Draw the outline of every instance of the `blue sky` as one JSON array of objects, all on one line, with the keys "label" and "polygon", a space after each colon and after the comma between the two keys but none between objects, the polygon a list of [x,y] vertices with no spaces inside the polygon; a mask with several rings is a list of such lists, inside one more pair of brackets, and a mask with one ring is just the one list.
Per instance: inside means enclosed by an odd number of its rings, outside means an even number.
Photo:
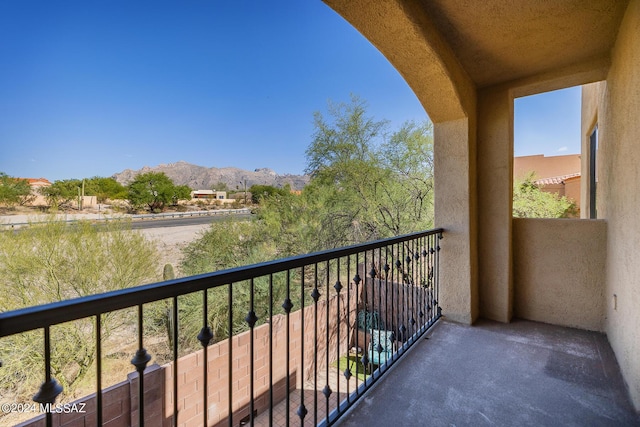
[{"label": "blue sky", "polygon": [[[426,113],[400,75],[370,43],[321,1],[241,1],[226,2],[197,0],[179,3],[163,1],[59,1],[3,0],[0,7],[0,171],[16,177],[43,177],[53,180],[111,175],[117,172],[181,160],[207,167],[271,168],[280,173],[303,173],[306,164],[304,152],[311,140],[313,111],[326,111],[327,100],[348,101],[351,92],[368,101],[370,114],[379,119],[388,119],[392,130],[406,120],[424,121]],[[516,101],[516,154],[567,154],[579,151],[579,89],[554,96],[577,104],[578,116],[565,105],[560,112],[539,105],[541,96]],[[575,127],[575,135],[564,132]]]}]

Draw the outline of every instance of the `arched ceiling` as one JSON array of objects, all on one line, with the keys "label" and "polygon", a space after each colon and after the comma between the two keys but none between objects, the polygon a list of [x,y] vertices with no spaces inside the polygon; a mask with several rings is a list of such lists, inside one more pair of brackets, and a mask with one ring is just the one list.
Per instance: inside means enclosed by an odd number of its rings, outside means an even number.
[{"label": "arched ceiling", "polygon": [[579,68],[600,67],[607,61],[629,0],[354,0],[324,0],[327,4],[348,21],[381,51],[403,76],[421,101],[434,122],[456,118],[472,106],[464,104],[468,91],[553,73],[563,69],[571,70]]}]

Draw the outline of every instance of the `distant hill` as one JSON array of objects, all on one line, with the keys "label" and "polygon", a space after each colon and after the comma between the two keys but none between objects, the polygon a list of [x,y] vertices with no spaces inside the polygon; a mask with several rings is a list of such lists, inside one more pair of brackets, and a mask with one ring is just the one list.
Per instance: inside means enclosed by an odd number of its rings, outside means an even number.
[{"label": "distant hill", "polygon": [[174,163],[164,164],[153,167],[146,166],[139,170],[127,169],[112,176],[120,183],[127,186],[138,174],[150,172],[164,172],[177,185],[186,185],[195,190],[200,189],[210,189],[214,184],[225,183],[229,189],[243,189],[245,179],[247,188],[255,184],[280,187],[289,184],[293,190],[301,190],[309,181],[309,175],[293,175],[289,174],[281,175],[270,169],[264,168],[249,171],[231,167],[219,168],[209,168],[188,163],[183,161]]}]

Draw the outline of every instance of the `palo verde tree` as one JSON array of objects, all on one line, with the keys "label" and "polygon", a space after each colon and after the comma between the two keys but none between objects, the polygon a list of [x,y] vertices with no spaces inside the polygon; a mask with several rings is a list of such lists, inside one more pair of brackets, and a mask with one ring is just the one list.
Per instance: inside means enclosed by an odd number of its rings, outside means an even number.
[{"label": "palo verde tree", "polygon": [[[432,227],[433,151],[431,128],[429,124],[406,123],[396,132],[387,135],[385,121],[377,121],[367,115],[365,103],[354,96],[350,104],[330,104],[328,120],[320,113],[315,114],[315,132],[307,153],[308,164],[307,171],[313,177],[300,196],[284,191],[269,191],[253,186],[252,193],[260,197],[257,220],[240,223],[215,223],[202,237],[185,248],[181,268],[183,274],[196,274],[351,244]],[[210,322],[215,336],[224,338],[228,333],[228,289],[224,287],[208,292]],[[181,324],[191,330],[182,346],[197,348],[196,336],[202,325],[202,314],[197,310],[203,297],[199,294],[180,304]],[[248,294],[246,286],[238,284],[233,293],[234,332],[247,325],[240,317],[246,315]],[[258,278],[254,282],[256,311],[260,320],[266,315],[270,300],[265,283]],[[274,276],[274,301],[283,301],[276,289],[284,289],[284,283]]]},{"label": "palo verde tree", "polygon": [[85,195],[95,195],[98,203],[104,203],[108,200],[123,199],[127,199],[127,189],[113,177],[100,177],[96,176],[85,180]]},{"label": "palo verde tree", "polygon": [[128,191],[128,199],[133,209],[145,208],[151,212],[162,212],[167,204],[176,204],[178,200],[189,199],[191,190],[186,185],[176,186],[171,179],[161,172],[148,172],[137,176],[127,187]]},{"label": "palo verde tree", "polygon": [[82,180],[78,179],[68,179],[64,180],[55,181],[51,186],[46,187],[42,187],[39,191],[45,198],[50,208],[61,208],[68,204],[72,201],[77,199],[80,194],[82,186]]},{"label": "palo verde tree", "polygon": [[[0,312],[80,297],[157,281],[157,248],[124,222],[110,222],[98,228],[87,222],[79,222],[72,225],[52,220],[45,223],[33,224],[15,233],[0,233],[0,305]],[[0,338],[0,360],[4,361],[0,374],[0,396],[18,402],[27,402],[42,382],[43,360],[41,330]],[[73,396],[73,389],[88,374],[93,372],[91,367],[95,359],[94,319],[85,319],[51,327],[52,340],[52,374],[65,388],[67,396]],[[126,325],[129,319],[120,312],[102,315],[102,330],[103,348],[105,353],[117,345],[110,340],[117,327]]]},{"label": "palo verde tree", "polygon": [[261,200],[268,197],[272,197],[276,195],[284,196],[288,193],[290,193],[290,186],[287,184],[284,188],[280,188],[269,185],[253,184],[249,189],[251,196],[251,201],[255,204],[259,204]]},{"label": "palo verde tree", "polygon": [[22,205],[33,199],[31,189],[28,180],[11,177],[0,171],[0,204],[7,206],[12,206],[18,204]]},{"label": "palo verde tree", "polygon": [[315,131],[312,142],[306,152],[308,164],[306,171],[313,177],[303,193],[308,204],[317,201],[316,220],[319,224],[324,247],[329,247],[365,241],[430,228],[433,222],[433,148],[432,129],[430,123],[418,124],[407,122],[397,131],[392,133],[387,132],[388,123],[383,120],[376,120],[368,115],[365,102],[352,95],[351,103],[329,104],[329,118],[317,112],[314,117]]}]

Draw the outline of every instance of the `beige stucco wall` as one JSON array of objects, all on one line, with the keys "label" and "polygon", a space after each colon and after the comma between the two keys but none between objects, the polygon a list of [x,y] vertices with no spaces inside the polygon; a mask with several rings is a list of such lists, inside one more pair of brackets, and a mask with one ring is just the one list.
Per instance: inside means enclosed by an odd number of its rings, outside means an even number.
[{"label": "beige stucco wall", "polygon": [[476,320],[479,315],[479,302],[477,274],[478,268],[476,219],[476,207],[475,168],[470,171],[469,162],[475,164],[475,157],[473,135],[468,118],[434,124],[434,158],[437,165],[435,169],[435,226],[446,228],[440,256],[440,301],[444,315],[451,320],[469,324]]},{"label": "beige stucco wall", "polygon": [[[585,288],[594,298],[580,302],[594,310],[571,310],[573,319],[560,316],[543,320],[593,329],[602,329],[602,311],[599,305],[605,302],[606,328],[637,407],[640,402],[640,265],[633,256],[640,244],[640,223],[635,218],[640,207],[640,172],[637,166],[640,162],[640,84],[638,74],[640,59],[640,0],[631,0],[611,56],[607,48],[566,63],[565,56],[608,39],[605,34],[615,34],[619,15],[588,7],[577,7],[575,2],[566,5],[577,21],[585,13],[607,18],[602,24],[607,32],[585,43],[597,28],[576,26],[586,34],[569,39],[557,38],[573,45],[562,46],[563,54],[544,69],[511,74],[513,81],[503,77],[500,83],[476,86],[471,79],[475,69],[464,70],[462,59],[475,66],[485,56],[477,41],[461,39],[459,30],[426,11],[433,7],[455,7],[455,2],[424,2],[397,0],[323,0],[357,29],[392,63],[413,90],[434,123],[435,191],[435,225],[446,229],[441,259],[441,302],[444,314],[454,320],[471,323],[480,315],[508,322],[512,313],[535,317],[539,308],[567,307],[574,288],[566,288],[566,282]],[[521,223],[526,241],[513,238],[511,215],[513,98],[605,79],[607,83],[597,108],[600,133],[600,160],[599,214],[608,221],[606,252],[594,254],[590,232],[599,237],[603,227],[599,221],[549,223],[547,228],[529,236],[529,227],[543,227],[544,222]],[[558,297],[549,301],[523,299],[524,292],[533,289],[534,277],[528,275],[535,266],[535,279],[546,276],[544,298]],[[604,295],[597,296],[596,277],[606,271],[607,286]],[[584,262],[587,256],[606,261],[593,275],[583,276],[596,262]],[[546,43],[531,43],[527,47],[544,57]],[[505,64],[523,56],[521,50],[509,51]],[[477,19],[465,8],[460,8],[458,17]],[[486,31],[478,36],[491,38],[500,33]],[[477,54],[465,55],[466,42]],[[576,255],[581,252],[565,250],[569,247],[580,249],[585,258]],[[527,261],[527,254],[540,258],[533,263]],[[490,70],[497,64],[495,58],[489,58]],[[617,296],[617,308],[612,306],[614,292]],[[559,26],[553,25],[545,28],[551,32]],[[557,259],[565,259],[566,265],[557,264]],[[523,22],[512,19],[515,26]]]},{"label": "beige stucco wall", "polygon": [[565,326],[598,331],[602,331],[604,326],[605,263],[604,248],[606,244],[606,222],[600,220],[558,219],[535,219],[513,218],[514,274],[514,315],[521,318]]},{"label": "beige stucco wall", "polygon": [[[580,209],[581,203],[581,195],[582,177],[576,177],[574,178],[570,178],[565,180],[564,187],[563,192],[564,190],[564,196],[576,202],[576,208]],[[584,178],[588,180],[588,177]]]},{"label": "beige stucco wall", "polygon": [[600,86],[601,93],[591,94],[598,103],[597,112],[599,135],[597,208],[599,218],[604,218],[608,223],[606,254],[607,258],[606,316],[605,330],[629,388],[635,407],[640,410],[640,263],[637,255],[640,248],[640,222],[637,217],[640,203],[640,90],[640,0],[632,0],[629,5],[622,22],[612,54],[612,64],[605,84]]},{"label": "beige stucco wall", "polygon": [[478,158],[477,162],[478,200],[478,223],[479,282],[480,313],[483,317],[508,323],[512,316],[512,249],[511,245],[513,141],[513,98],[509,89],[502,87],[480,90],[478,98]]},{"label": "beige stucco wall", "polygon": [[527,156],[521,156],[514,158],[514,178],[521,179],[531,172],[535,172],[535,178],[538,179],[562,176],[580,172],[581,168],[581,159],[579,154],[570,154],[572,155],[552,156],[537,155]]}]

